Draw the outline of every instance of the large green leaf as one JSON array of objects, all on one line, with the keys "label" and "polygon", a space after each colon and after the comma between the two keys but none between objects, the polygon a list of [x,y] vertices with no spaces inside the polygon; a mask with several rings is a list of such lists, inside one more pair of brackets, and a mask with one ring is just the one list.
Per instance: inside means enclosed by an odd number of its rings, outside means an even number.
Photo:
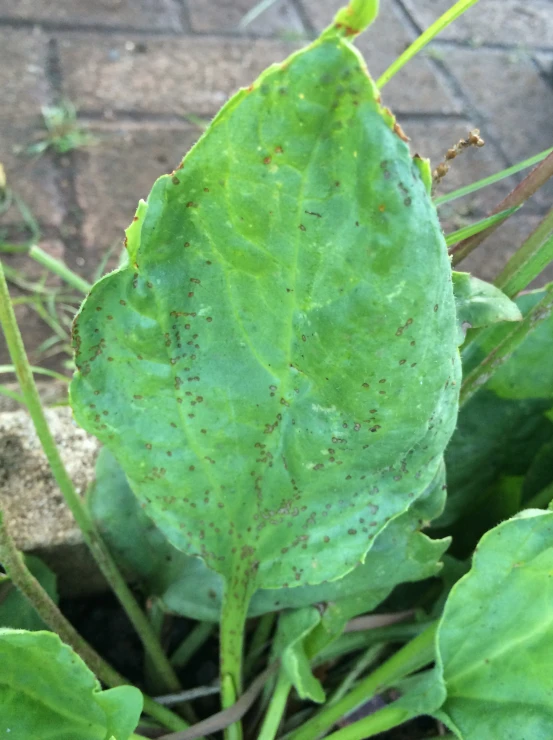
[{"label": "large green leaf", "polygon": [[[475,509],[487,506],[486,499],[494,493],[493,485],[503,476],[525,476],[542,445],[553,441],[553,423],[545,413],[553,407],[553,365],[550,360],[553,337],[553,316],[543,320],[482,388],[469,400],[460,413],[457,428],[446,453],[446,461],[448,484],[448,499],[445,512],[436,524],[442,528],[458,520],[460,530],[465,531],[472,526],[472,520],[477,519]],[[472,345],[462,361],[466,374],[502,340],[510,327],[500,325],[483,333]],[[518,297],[517,303],[525,316],[539,301],[545,292],[540,290]]]},{"label": "large green leaf", "polygon": [[447,689],[447,699],[442,708],[443,717],[462,740],[550,740],[553,723],[553,624],[551,607],[553,596],[553,513],[531,510],[498,526],[483,537],[475,554],[471,571],[455,585],[447,601],[437,636],[439,659]]},{"label": "large green leaf", "polygon": [[[73,325],[77,371],[70,391],[77,421],[101,439],[116,455],[142,505],[176,548],[203,557],[208,566],[234,582],[233,593],[253,586],[272,588],[316,584],[341,577],[359,565],[378,534],[432,485],[457,414],[459,362],[451,273],[444,241],[428,190],[429,164],[412,156],[347,35],[359,31],[337,23],[307,49],[268,69],[254,84],[231,98],[174,174],[160,177],[127,232],[128,265],[97,282]],[[355,0],[352,16],[362,23],[373,17]]]},{"label": "large green leaf", "polygon": [[142,696],[139,690],[131,686],[119,687],[102,693],[98,681],[80,658],[54,634],[49,632],[29,632],[0,628],[0,736],[16,740],[29,740],[36,738],[47,740],[105,740],[112,737],[116,740],[127,740],[137,726],[142,709]]},{"label": "large green leaf", "polygon": [[[128,484],[122,469],[108,450],[104,447],[98,456],[95,482],[87,495],[87,503],[94,519],[116,559],[130,577],[139,583],[148,595],[158,596],[164,608],[174,613],[205,621],[219,621],[222,596],[222,579],[198,558],[188,556],[173,547],[140,507]],[[253,616],[287,608],[298,608],[331,601],[340,604],[346,620],[358,614],[372,610],[385,599],[396,585],[409,581],[417,581],[436,575],[440,569],[440,559],[449,543],[448,539],[432,540],[419,530],[442,512],[445,498],[442,473],[431,488],[415,502],[408,511],[392,521],[377,538],[364,563],[340,580],[315,586],[300,586],[294,589],[259,590],[252,598],[249,614]]]},{"label": "large green leaf", "polygon": [[[8,577],[0,578],[0,627],[9,627],[17,629],[34,630],[44,630],[48,628],[30,603],[12,583]],[[54,602],[58,603],[58,598],[56,582],[56,575],[37,557],[30,555],[25,555],[25,564],[31,573]]]}]

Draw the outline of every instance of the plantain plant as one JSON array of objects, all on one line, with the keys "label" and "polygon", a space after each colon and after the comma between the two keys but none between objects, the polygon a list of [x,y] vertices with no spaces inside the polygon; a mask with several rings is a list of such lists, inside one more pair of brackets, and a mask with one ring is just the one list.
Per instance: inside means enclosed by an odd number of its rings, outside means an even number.
[{"label": "plantain plant", "polygon": [[[361,740],[427,714],[464,740],[548,738],[553,717],[550,607],[553,513],[544,509],[552,498],[553,380],[545,362],[552,343],[552,286],[516,298],[551,260],[553,219],[548,215],[492,285],[451,269],[451,255],[466,254],[553,174],[550,153],[489,219],[445,238],[440,226],[429,161],[411,153],[404,133],[378,91],[428,40],[477,0],[460,0],[374,84],[353,41],[377,16],[377,0],[352,0],[314,43],[266,71],[225,105],[174,172],[158,179],[127,230],[123,265],[94,283],[72,324],[76,371],[69,391],[76,422],[103,442],[95,482],[83,504],[63,470],[37,397],[2,276],[1,318],[25,399],[56,476],[94,554],[141,637],[154,683],[166,692],[179,690],[178,670],[218,628],[222,711],[199,721],[188,704],[172,711],[132,687],[84,642],[59,611],[47,572],[17,555],[5,524],[0,527],[0,556],[8,576],[38,611],[27,632],[14,629],[23,603],[15,592],[0,604],[0,731],[15,737],[126,739],[143,736],[142,708],[167,740],[186,740],[223,731],[229,740],[243,737],[242,718],[256,701],[257,713],[245,726],[246,737]],[[166,613],[199,621],[187,641],[167,660],[155,627]],[[149,601],[149,620],[124,581],[126,576]],[[247,639],[247,618],[258,618],[253,636]],[[112,688],[103,692],[93,675]]]}]

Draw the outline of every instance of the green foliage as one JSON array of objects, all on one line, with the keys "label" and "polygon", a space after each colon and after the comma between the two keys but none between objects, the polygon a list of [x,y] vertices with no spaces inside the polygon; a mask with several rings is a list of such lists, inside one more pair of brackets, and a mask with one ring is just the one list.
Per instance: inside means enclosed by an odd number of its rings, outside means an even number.
[{"label": "green foliage", "polygon": [[[223,588],[220,576],[207,568],[200,559],[188,556],[173,547],[140,507],[129,486],[123,471],[105,447],[100,453],[96,467],[96,480],[88,495],[88,506],[101,532],[124,571],[141,586],[148,596],[156,596],[167,611],[196,619],[215,622],[219,620]],[[364,563],[341,580],[314,586],[301,586],[291,589],[259,590],[252,598],[249,614],[253,616],[282,609],[299,608],[323,602],[333,602],[342,608],[345,620],[373,609],[386,598],[395,586],[401,583],[421,580],[436,575],[440,568],[440,559],[450,540],[432,540],[419,530],[442,512],[445,499],[443,469],[435,483],[407,512],[391,522],[382,534],[378,536]]]},{"label": "green foliage", "polygon": [[[13,585],[7,576],[0,576],[0,628],[10,627],[15,629],[36,631],[47,629],[46,625],[29,602]],[[27,567],[32,575],[36,578],[50,598],[57,604],[58,598],[56,583],[56,575],[39,558],[26,554],[25,559]]]},{"label": "green foliage", "polygon": [[127,233],[129,264],[96,283],[73,325],[78,370],[70,391],[77,421],[112,449],[146,511],[176,548],[201,558],[229,581],[269,588],[300,586],[340,578],[361,563],[379,532],[423,494],[435,478],[456,419],[459,371],[455,309],[446,248],[427,188],[428,164],[412,159],[352,45],[332,28],[305,50],[269,70],[225,106],[173,175],[160,177]]},{"label": "green foliage", "polygon": [[[191,732],[196,738],[225,730],[226,740],[241,740],[239,717],[267,682],[261,706],[269,710],[259,726],[259,740],[274,740],[280,730],[292,740],[316,740],[373,697],[386,698],[385,706],[330,735],[337,740],[367,739],[422,714],[442,719],[461,740],[548,740],[553,717],[549,610],[553,513],[538,511],[553,499],[553,372],[551,362],[553,285],[510,301],[550,261],[552,213],[548,214],[492,285],[451,269],[447,245],[468,238],[454,254],[453,264],[531,195],[553,166],[547,157],[495,214],[444,238],[430,194],[430,164],[411,152],[351,41],[377,16],[378,0],[351,0],[317,41],[273,67],[227,103],[174,172],[158,179],[126,232],[126,252],[118,270],[95,282],[72,327],[77,370],[70,388],[76,420],[104,443],[84,509],[75,508],[87,539],[148,650],[146,669],[176,691],[180,687],[157,638],[165,639],[166,613],[219,624],[221,712]],[[143,701],[140,692],[129,685],[103,692],[89,668],[52,633],[0,629],[0,736],[133,740]],[[66,151],[84,143],[73,108],[47,110],[48,138],[36,149]],[[45,625],[0,575],[0,625],[40,630]],[[388,69],[378,82],[383,85],[432,37],[477,0],[459,0]],[[10,367],[29,379],[24,389],[35,424],[40,410],[23,349],[17,346]],[[111,686],[125,681],[87,646],[72,638],[70,642]],[[145,711],[180,737],[185,720],[144,696]],[[33,246],[31,256],[85,294],[89,285]],[[216,630],[200,623],[174,652],[174,667]],[[1,544],[30,596],[40,594],[5,532]],[[78,503],[43,419],[39,419],[54,473]],[[0,317],[16,347],[18,327],[2,306],[11,305],[0,266]],[[55,578],[39,561],[27,557],[27,565],[55,601]],[[148,606],[150,623],[129,594],[104,542]],[[243,692],[241,661],[245,638],[248,682],[265,658],[272,667]],[[290,689],[296,700],[325,705],[285,717]],[[244,620],[263,616],[250,641]],[[273,3],[264,0],[248,14],[249,20]],[[45,320],[56,330],[54,315],[44,309]]]},{"label": "green foliage", "polygon": [[447,697],[440,715],[459,738],[485,740],[531,738],[535,740],[549,740],[553,718],[553,677],[550,670],[553,629],[551,622],[551,573],[553,566],[553,513],[532,510],[500,525],[486,534],[476,550],[471,571],[454,588],[447,601],[437,636],[438,655],[447,691]]},{"label": "green foliage", "polygon": [[26,153],[32,155],[41,154],[51,148],[58,154],[62,154],[96,144],[96,138],[81,128],[78,123],[76,109],[70,101],[64,101],[56,105],[42,107],[42,113],[46,134],[36,142],[28,145],[25,149]]},{"label": "green foliage", "polygon": [[14,740],[29,740],[33,738],[65,740],[127,740],[136,727],[142,708],[142,697],[138,689],[130,686],[121,687],[102,692],[98,681],[78,656],[55,635],[48,632],[28,632],[0,628],[0,734]]},{"label": "green foliage", "polygon": [[[549,361],[553,331],[553,319],[550,315],[542,320],[512,355],[462,409],[456,430],[445,456],[448,473],[448,498],[445,512],[436,523],[440,530],[457,522],[455,533],[469,538],[469,548],[481,534],[506,515],[489,508],[493,498],[503,499],[505,490],[500,484],[502,477],[519,478],[520,500],[507,515],[515,514],[522,504],[538,491],[533,480],[537,473],[534,467],[528,485],[523,481],[534,465],[544,467],[538,461],[542,449],[553,443],[553,421],[548,414],[553,408],[553,368]],[[469,372],[500,343],[509,330],[508,325],[500,325],[482,332],[463,355],[465,373]],[[545,289],[519,296],[516,303],[525,316],[543,297]],[[546,465],[539,479],[539,486],[544,487],[553,480],[553,471]],[[492,519],[486,518],[486,513],[492,514]]]}]

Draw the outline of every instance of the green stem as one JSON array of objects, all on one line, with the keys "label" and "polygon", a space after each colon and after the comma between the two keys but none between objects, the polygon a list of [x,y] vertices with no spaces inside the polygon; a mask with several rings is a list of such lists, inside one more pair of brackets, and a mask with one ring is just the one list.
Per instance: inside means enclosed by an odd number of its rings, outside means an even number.
[{"label": "green stem", "polygon": [[392,704],[359,721],[353,723],[338,731],[327,736],[327,740],[364,740],[398,726],[418,716],[418,712],[400,707],[396,707]]},{"label": "green stem", "polygon": [[539,275],[553,259],[553,207],[509,261],[493,283],[510,297],[514,297]]},{"label": "green stem", "polygon": [[287,676],[286,672],[281,668],[279,672],[275,688],[266,714],[260,731],[258,736],[258,740],[274,740],[280,727],[285,710],[290,690],[292,685]]},{"label": "green stem", "polygon": [[385,644],[378,644],[370,647],[356,660],[353,667],[344,678],[333,694],[328,700],[327,705],[329,706],[338,702],[350,691],[361,674],[365,672],[368,668],[376,663],[382,656],[386,648]]},{"label": "green stem", "polygon": [[[253,592],[253,585],[249,579],[249,574],[241,568],[234,574],[233,579],[225,584],[221,614],[220,639],[221,700],[223,710],[227,709],[236,703],[242,692],[243,683],[242,670],[245,625],[250,599]],[[225,740],[242,740],[242,729],[240,720],[225,729]]]},{"label": "green stem", "polygon": [[28,252],[29,256],[37,262],[64,280],[68,284],[85,295],[89,293],[92,286],[85,280],[71,270],[62,262],[54,258],[36,245],[32,245]]},{"label": "green stem", "polygon": [[414,41],[390,66],[377,81],[376,85],[380,89],[409,61],[418,53],[436,36],[479,0],[458,0],[458,2],[454,5],[439,18]]},{"label": "green stem", "polygon": [[100,536],[82,499],[77,493],[62,461],[46,420],[16,320],[1,262],[0,263],[0,321],[24,399],[56,482],[83,535],[85,541],[104,576],[112,588],[128,616],[151,659],[169,691],[179,691],[180,684],[174,670],[170,664],[146,616],[139,606]]},{"label": "green stem", "polygon": [[515,324],[513,329],[509,333],[492,351],[488,356],[484,359],[467,375],[462,384],[459,403],[462,407],[478,390],[483,385],[491,378],[494,373],[538,325],[540,321],[548,317],[553,309],[553,289],[551,285],[545,292],[544,298],[519,322]]},{"label": "green stem", "polygon": [[261,654],[269,642],[270,636],[274,626],[276,618],[276,612],[270,612],[260,617],[250,644],[249,649],[244,664],[244,672],[246,677],[252,674],[255,668],[257,662]]},{"label": "green stem", "polygon": [[[0,512],[0,560],[12,582],[30,603],[47,626],[53,631],[80,656],[93,673],[106,685],[113,687],[131,684],[127,680],[107,663],[81,636],[68,621],[38,581],[28,569],[22,556],[17,549]],[[185,729],[189,726],[179,716],[144,695],[144,711],[169,729],[176,730]]]},{"label": "green stem", "polygon": [[356,632],[343,634],[339,638],[324,649],[314,660],[311,664],[315,666],[344,655],[384,643],[399,642],[406,642],[414,638],[426,629],[431,622],[426,621],[406,624],[400,624],[368,630],[364,632]]},{"label": "green stem", "polygon": [[213,632],[214,627],[213,623],[201,622],[195,626],[170,657],[170,661],[174,668],[181,669],[186,666],[195,653],[202,647]]},{"label": "green stem", "polygon": [[425,631],[397,651],[393,656],[360,682],[355,688],[339,701],[331,706],[323,708],[321,712],[316,715],[298,730],[290,734],[290,740],[315,740],[322,734],[326,733],[337,721],[374,696],[380,691],[413,672],[423,667],[434,660],[434,642],[438,623],[436,620]]}]

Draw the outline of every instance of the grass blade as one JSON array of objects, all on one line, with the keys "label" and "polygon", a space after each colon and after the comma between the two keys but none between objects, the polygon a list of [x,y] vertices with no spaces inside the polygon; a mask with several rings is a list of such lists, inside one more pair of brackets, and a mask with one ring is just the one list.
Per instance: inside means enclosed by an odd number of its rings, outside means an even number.
[{"label": "grass blade", "polygon": [[244,15],[238,24],[237,29],[244,30],[249,25],[258,17],[279,1],[280,0],[261,0],[249,11]]},{"label": "grass blade", "polygon": [[377,87],[380,89],[385,86],[396,73],[442,31],[479,0],[459,0],[455,4],[439,18],[414,41],[390,66],[377,81]]},{"label": "grass blade", "polygon": [[[509,208],[520,206],[526,201],[553,176],[553,151],[507,196],[494,210],[492,215],[499,213]],[[501,224],[498,223],[479,233],[461,241],[450,249],[450,254],[453,258],[451,262],[454,266],[458,264],[484,241]]]},{"label": "grass blade", "polygon": [[[57,379],[69,384],[70,378],[50,369],[34,366],[30,365],[30,370],[35,374],[43,375]],[[8,374],[6,373],[14,374],[16,373],[16,369],[14,365],[8,365],[0,365],[0,374]]]},{"label": "grass blade", "polygon": [[458,189],[450,193],[434,198],[435,205],[438,206],[448,203],[496,183],[523,170],[540,163],[544,159],[553,152],[553,148],[550,148],[519,163],[503,170],[490,176]]},{"label": "grass blade", "polygon": [[445,236],[447,247],[451,246],[461,240],[478,234],[494,225],[498,225],[518,210],[519,206],[507,209],[491,216],[485,218],[473,224],[468,225]]},{"label": "grass blade", "polygon": [[460,406],[462,406],[491,378],[494,373],[530,333],[536,328],[540,321],[549,317],[553,309],[553,284],[550,284],[546,290],[544,298],[524,317],[522,321],[515,324],[513,329],[494,350],[468,374],[461,387]]},{"label": "grass blade", "polygon": [[509,261],[495,281],[494,284],[510,297],[513,297],[530,284],[553,260],[553,207]]}]

